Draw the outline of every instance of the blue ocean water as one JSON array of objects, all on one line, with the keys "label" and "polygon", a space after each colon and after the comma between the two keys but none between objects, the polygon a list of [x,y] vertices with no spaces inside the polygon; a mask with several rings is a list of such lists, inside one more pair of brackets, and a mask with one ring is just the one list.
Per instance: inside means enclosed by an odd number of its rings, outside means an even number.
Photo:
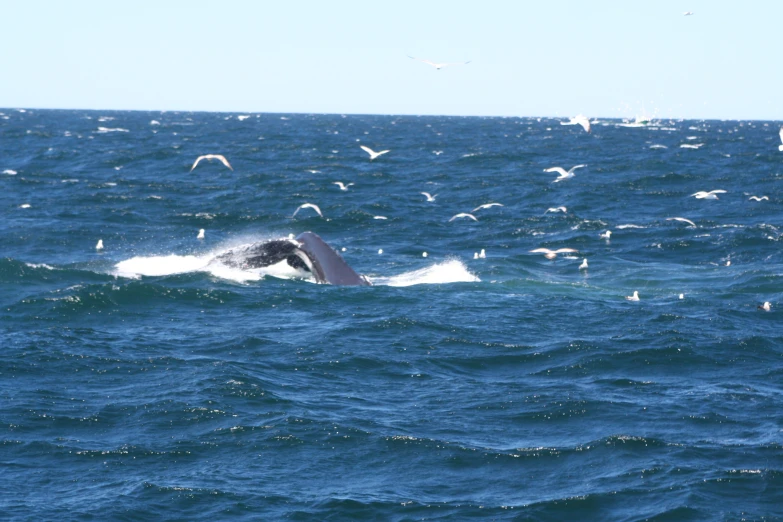
[{"label": "blue ocean water", "polygon": [[[778,151],[780,122],[664,121],[633,127],[614,119],[593,122],[591,134],[553,119],[21,110],[0,109],[0,339],[0,450],[2,519],[581,520],[771,520],[783,518],[783,256],[781,252],[783,153]],[[375,284],[369,288],[322,285],[272,270],[241,270],[223,266],[214,258],[234,246],[313,230]],[[208,153],[225,155],[233,169],[205,160],[190,172],[196,157]],[[550,167],[580,165],[572,178],[558,182]],[[575,249],[548,260],[535,249]],[[389,152],[371,161],[360,145]],[[718,199],[697,199],[691,194],[718,189]],[[323,218],[307,207],[293,215],[304,202],[319,206]],[[343,192],[334,182],[355,183]],[[638,290],[639,302],[624,299]]]}]

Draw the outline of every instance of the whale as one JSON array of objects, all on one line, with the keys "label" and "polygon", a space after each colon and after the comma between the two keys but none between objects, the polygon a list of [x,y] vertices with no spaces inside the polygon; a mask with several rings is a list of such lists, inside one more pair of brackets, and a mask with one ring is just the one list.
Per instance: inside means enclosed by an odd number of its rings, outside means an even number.
[{"label": "whale", "polygon": [[368,278],[355,272],[334,249],[315,233],[309,231],[302,233],[294,239],[274,239],[239,247],[217,256],[218,260],[228,266],[243,269],[263,268],[285,261],[290,267],[311,273],[316,282],[340,286],[372,286]]}]

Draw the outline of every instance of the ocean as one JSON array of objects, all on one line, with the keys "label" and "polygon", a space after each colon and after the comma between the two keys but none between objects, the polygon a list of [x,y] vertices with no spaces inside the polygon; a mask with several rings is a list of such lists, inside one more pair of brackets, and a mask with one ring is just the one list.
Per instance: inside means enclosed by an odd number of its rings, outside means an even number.
[{"label": "ocean", "polygon": [[[783,520],[783,213],[783,152],[778,151],[780,122],[662,120],[633,126],[612,118],[593,121],[591,134],[561,118],[254,114],[1,109],[0,114],[0,466],[0,518],[7,520]],[[228,267],[216,258],[236,247],[307,232],[317,233],[373,286],[332,286],[284,269]],[[562,181],[547,168],[583,165]],[[233,170],[212,159],[193,164],[203,154],[223,154]],[[549,260],[536,249],[569,249]],[[372,161],[360,146],[386,152]],[[717,190],[711,199],[692,195]]]}]

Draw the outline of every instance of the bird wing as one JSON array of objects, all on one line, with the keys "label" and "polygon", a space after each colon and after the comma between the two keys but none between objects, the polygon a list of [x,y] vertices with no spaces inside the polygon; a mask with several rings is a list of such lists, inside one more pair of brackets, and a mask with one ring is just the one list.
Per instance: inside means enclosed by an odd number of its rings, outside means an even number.
[{"label": "bird wing", "polygon": [[227,167],[231,170],[233,171],[233,169],[232,167],[227,160],[223,155],[214,155],[213,157],[219,160]]},{"label": "bird wing", "polygon": [[783,141],[783,127],[781,127],[779,135],[780,135],[781,141],[782,143]]},{"label": "bird wing", "polygon": [[545,169],[544,172],[556,172],[560,174],[562,176],[566,176],[568,173],[561,167],[553,167],[551,168]]},{"label": "bird wing", "polygon": [[192,166],[190,170],[190,172],[192,172],[201,160],[206,158],[206,156],[199,156],[195,161]]},{"label": "bird wing", "polygon": [[542,253],[549,254],[554,252],[549,249],[545,248],[539,248],[529,251],[532,253]]},{"label": "bird wing", "polygon": [[709,194],[718,194],[727,193],[727,191],[725,190],[720,189],[716,190],[713,190],[708,193]]},{"label": "bird wing", "polygon": [[360,145],[360,148],[372,156],[376,154],[373,150],[366,146],[362,145]]},{"label": "bird wing", "polygon": [[569,169],[568,173],[573,173],[573,171],[579,168],[582,168],[586,166],[585,164],[580,164],[582,165],[577,165]]},{"label": "bird wing", "polygon": [[571,248],[561,248],[556,250],[553,252],[557,254],[560,253],[573,253],[578,252],[578,250]]}]

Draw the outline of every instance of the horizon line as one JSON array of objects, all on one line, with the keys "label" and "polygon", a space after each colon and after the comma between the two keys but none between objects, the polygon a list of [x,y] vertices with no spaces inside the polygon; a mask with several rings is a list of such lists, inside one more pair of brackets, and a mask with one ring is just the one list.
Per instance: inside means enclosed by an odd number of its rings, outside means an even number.
[{"label": "horizon line", "polygon": [[[15,107],[0,107],[0,111],[79,111],[98,112],[102,111],[117,112],[180,113],[248,114],[297,115],[351,116],[417,117],[485,118],[494,118],[567,119],[571,116],[519,115],[481,114],[467,114],[461,115],[457,114],[407,113],[374,113],[352,112],[321,112],[299,111],[263,111],[221,110],[159,109],[143,109],[73,108],[22,106]],[[772,122],[783,122],[783,120],[752,118],[724,118],[710,117],[706,118],[662,116],[650,116],[648,120],[667,120],[684,121],[688,120],[709,121],[749,121]],[[589,119],[606,120],[625,120],[633,117],[611,116],[590,116]]]}]

